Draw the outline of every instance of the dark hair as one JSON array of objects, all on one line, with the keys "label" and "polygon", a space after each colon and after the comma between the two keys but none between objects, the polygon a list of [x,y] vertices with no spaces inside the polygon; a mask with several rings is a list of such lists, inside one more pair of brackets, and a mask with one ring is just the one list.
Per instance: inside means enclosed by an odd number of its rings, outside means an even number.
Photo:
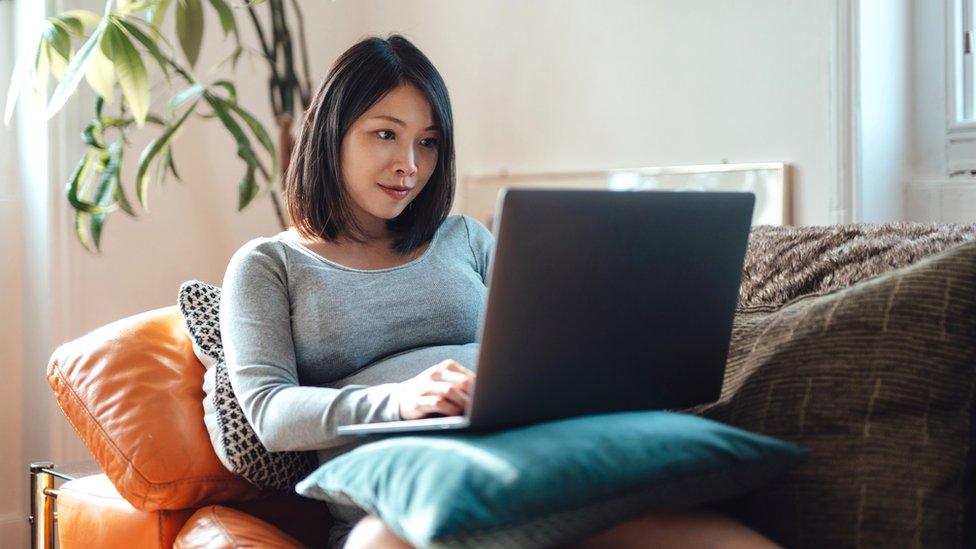
[{"label": "dark hair", "polygon": [[343,137],[356,119],[390,91],[403,83],[413,84],[428,98],[439,133],[437,164],[425,187],[399,216],[386,222],[388,229],[397,236],[392,249],[403,255],[430,241],[450,211],[455,185],[453,121],[448,92],[441,76],[426,56],[404,37],[394,34],[385,39],[372,37],[360,41],[340,56],[317,91],[303,121],[283,186],[288,211],[299,234],[306,238],[318,237],[331,242],[341,235],[359,242],[364,240],[364,233],[351,212],[349,201],[341,176],[340,147]]}]

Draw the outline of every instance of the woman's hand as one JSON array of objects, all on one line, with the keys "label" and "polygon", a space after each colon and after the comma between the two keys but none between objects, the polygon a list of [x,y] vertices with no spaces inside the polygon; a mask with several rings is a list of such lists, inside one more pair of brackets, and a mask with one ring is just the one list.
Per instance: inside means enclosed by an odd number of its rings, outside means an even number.
[{"label": "woman's hand", "polygon": [[463,415],[468,405],[471,387],[476,375],[455,361],[449,359],[437,364],[414,377],[400,383],[399,395],[399,412],[402,419],[407,420],[418,419],[434,414],[449,416]]}]

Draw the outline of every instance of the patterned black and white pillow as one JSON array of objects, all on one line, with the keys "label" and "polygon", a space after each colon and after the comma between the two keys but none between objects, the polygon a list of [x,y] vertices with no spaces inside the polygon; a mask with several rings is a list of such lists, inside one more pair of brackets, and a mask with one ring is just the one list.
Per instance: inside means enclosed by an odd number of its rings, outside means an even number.
[{"label": "patterned black and white pillow", "polygon": [[315,452],[269,452],[260,441],[243,413],[230,382],[225,361],[219,324],[220,288],[200,281],[192,280],[181,284],[178,295],[178,303],[193,345],[194,352],[207,369],[204,379],[204,418],[215,452],[225,467],[262,489],[290,490],[317,466]]}]

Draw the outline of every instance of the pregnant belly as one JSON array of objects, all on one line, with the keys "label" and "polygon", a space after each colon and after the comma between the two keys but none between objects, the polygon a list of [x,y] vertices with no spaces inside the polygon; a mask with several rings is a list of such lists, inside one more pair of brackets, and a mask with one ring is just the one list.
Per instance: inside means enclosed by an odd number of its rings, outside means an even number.
[{"label": "pregnant belly", "polygon": [[349,376],[324,386],[338,388],[348,385],[377,385],[385,383],[398,382],[411,378],[428,368],[446,359],[453,359],[470,370],[475,371],[479,346],[478,342],[461,345],[441,345],[412,349],[388,356],[362,368]]}]

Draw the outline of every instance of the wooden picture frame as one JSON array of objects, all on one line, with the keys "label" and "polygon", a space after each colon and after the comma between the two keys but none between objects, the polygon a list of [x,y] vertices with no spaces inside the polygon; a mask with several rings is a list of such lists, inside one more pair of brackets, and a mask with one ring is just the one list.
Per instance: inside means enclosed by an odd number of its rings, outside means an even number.
[{"label": "wooden picture frame", "polygon": [[651,190],[714,191],[751,191],[757,196],[752,225],[790,225],[792,220],[789,164],[780,162],[755,163],[654,167],[573,172],[508,173],[504,171],[495,175],[472,175],[463,178],[459,188],[460,212],[475,218],[491,228],[498,195],[503,188],[588,189],[611,189],[625,192]]}]

